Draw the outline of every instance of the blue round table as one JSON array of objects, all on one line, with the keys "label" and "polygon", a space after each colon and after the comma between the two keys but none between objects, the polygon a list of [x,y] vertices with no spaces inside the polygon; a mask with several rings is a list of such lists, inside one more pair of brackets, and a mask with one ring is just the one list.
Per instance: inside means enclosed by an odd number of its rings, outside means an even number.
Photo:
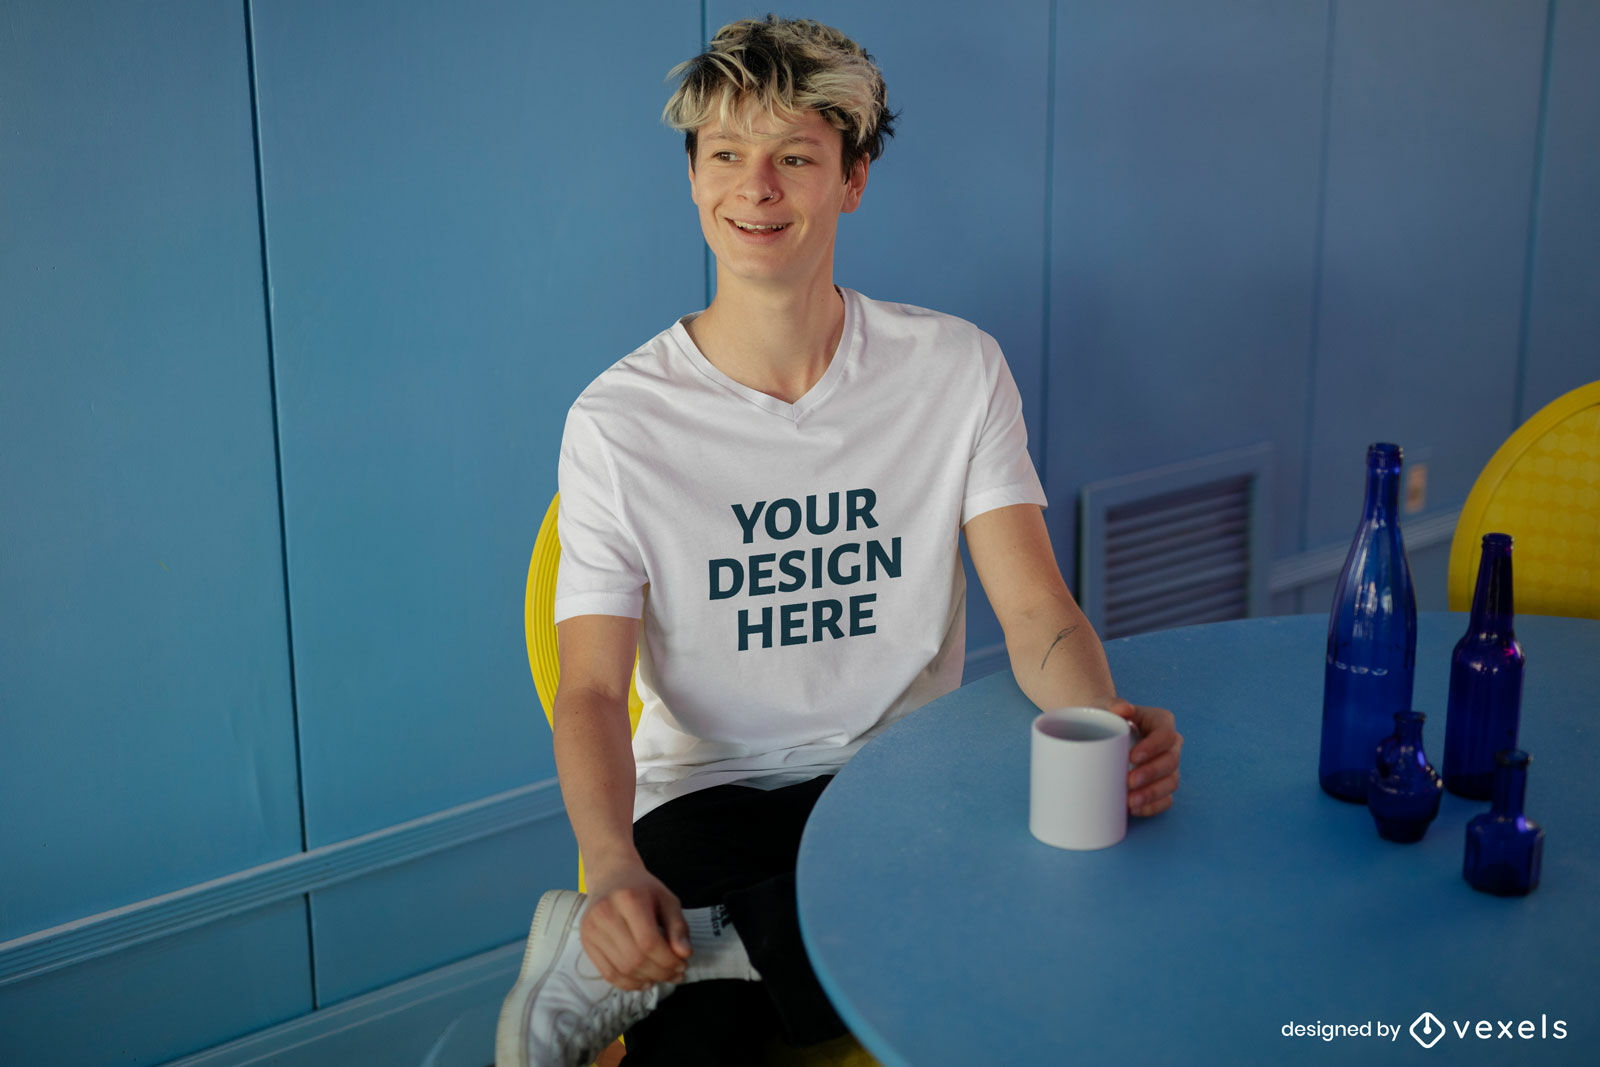
[{"label": "blue round table", "polygon": [[[1449,795],[1422,843],[1401,846],[1378,838],[1366,809],[1327,797],[1316,785],[1326,617],[1294,615],[1192,627],[1109,642],[1106,648],[1120,691],[1139,702],[1173,708],[1186,739],[1181,789],[1174,809],[1150,820],[1132,820],[1125,842],[1103,852],[1066,852],[1040,844],[1027,832],[1029,723],[1036,712],[1006,671],[974,682],[898,722],[850,761],[817,804],[800,847],[797,888],[805,943],[824,988],[861,1042],[887,1065],[1280,1063],[1285,1062],[1600,1063],[1600,756],[1600,622],[1528,616],[1515,621],[1527,661],[1520,744],[1532,754],[1526,812],[1546,829],[1542,885],[1527,898],[1501,899],[1474,892],[1461,877],[1466,822],[1488,806]],[[1436,766],[1442,757],[1449,659],[1467,616],[1440,612],[1421,616],[1414,706],[1429,714],[1423,742]]]}]

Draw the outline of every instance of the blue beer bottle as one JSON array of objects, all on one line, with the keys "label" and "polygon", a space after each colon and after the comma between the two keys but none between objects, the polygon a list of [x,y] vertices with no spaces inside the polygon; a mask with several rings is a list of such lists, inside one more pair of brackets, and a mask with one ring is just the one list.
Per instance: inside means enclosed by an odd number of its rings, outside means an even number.
[{"label": "blue beer bottle", "polygon": [[1474,799],[1490,799],[1496,772],[1495,753],[1517,747],[1524,655],[1513,631],[1512,538],[1503,532],[1483,535],[1481,560],[1468,629],[1452,651],[1443,769],[1446,787],[1455,794]]}]

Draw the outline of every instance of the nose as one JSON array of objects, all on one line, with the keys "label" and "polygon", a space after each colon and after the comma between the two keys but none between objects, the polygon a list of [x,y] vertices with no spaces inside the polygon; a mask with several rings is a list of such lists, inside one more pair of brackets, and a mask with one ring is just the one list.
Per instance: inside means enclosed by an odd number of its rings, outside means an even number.
[{"label": "nose", "polygon": [[758,157],[750,161],[744,172],[740,186],[740,195],[751,202],[759,203],[778,200],[780,193],[776,170],[770,159]]}]

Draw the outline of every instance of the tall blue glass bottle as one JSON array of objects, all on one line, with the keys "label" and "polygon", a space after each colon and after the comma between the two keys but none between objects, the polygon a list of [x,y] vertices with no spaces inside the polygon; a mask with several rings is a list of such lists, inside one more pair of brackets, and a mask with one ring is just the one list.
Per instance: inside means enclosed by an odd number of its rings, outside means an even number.
[{"label": "tall blue glass bottle", "polygon": [[1496,772],[1495,753],[1517,747],[1524,655],[1513,631],[1512,538],[1504,533],[1488,533],[1483,536],[1482,553],[1469,626],[1454,649],[1451,665],[1443,769],[1446,788],[1459,795],[1475,799],[1490,799]]},{"label": "tall blue glass bottle", "polygon": [[1329,794],[1345,801],[1365,803],[1376,746],[1393,730],[1394,714],[1410,710],[1415,666],[1416,630],[1415,594],[1398,522],[1398,494],[1402,450],[1395,444],[1377,443],[1368,449],[1366,494],[1363,514],[1336,589],[1328,630],[1319,772],[1320,786]]}]

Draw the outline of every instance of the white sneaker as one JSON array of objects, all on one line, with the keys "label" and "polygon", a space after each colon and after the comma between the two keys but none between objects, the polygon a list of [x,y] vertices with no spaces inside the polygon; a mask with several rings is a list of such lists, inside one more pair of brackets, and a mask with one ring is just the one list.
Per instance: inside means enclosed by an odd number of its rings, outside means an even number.
[{"label": "white sneaker", "polygon": [[586,1067],[628,1028],[649,1014],[677,986],[664,982],[640,991],[624,991],[608,983],[583,950],[577,927],[587,899],[583,893],[555,889],[544,894],[535,910],[519,977],[502,1005],[496,1035],[496,1067]]}]

